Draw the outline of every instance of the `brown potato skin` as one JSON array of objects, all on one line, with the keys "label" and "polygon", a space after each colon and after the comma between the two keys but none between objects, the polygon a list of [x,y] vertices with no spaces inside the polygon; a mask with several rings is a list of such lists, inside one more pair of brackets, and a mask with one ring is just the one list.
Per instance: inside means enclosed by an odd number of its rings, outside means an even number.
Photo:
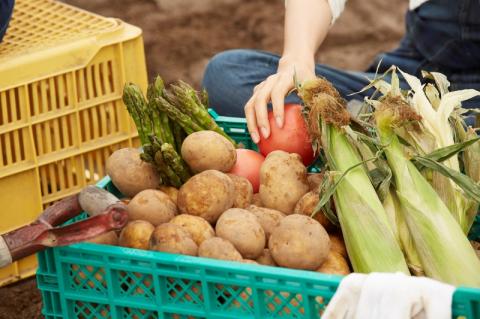
[{"label": "brown potato skin", "polygon": [[269,249],[272,256],[275,261],[279,266],[297,269],[314,270],[318,269],[327,258],[330,248],[330,241],[327,233],[323,227],[315,220],[307,216],[296,214],[292,214],[282,219],[279,224],[274,230],[269,240]]},{"label": "brown potato skin", "polygon": [[150,250],[160,251],[163,252],[181,254],[193,256],[197,256],[198,251],[198,247],[191,237],[190,237],[189,233],[177,225],[169,223],[164,223],[164,224],[157,226],[153,232],[150,241]]},{"label": "brown potato skin", "polygon": [[213,131],[204,130],[192,133],[185,138],[181,148],[181,153],[182,157],[195,174],[207,170],[217,170],[223,172],[229,172],[236,162],[236,153],[234,145],[223,136]]},{"label": "brown potato skin", "polygon": [[253,264],[258,265],[258,262],[254,260],[248,259],[244,259],[240,262],[248,264]]},{"label": "brown potato skin", "polygon": [[159,185],[159,177],[154,167],[150,164],[145,162],[140,159],[140,151],[134,148],[123,148],[112,153],[106,162],[106,172],[110,177],[113,183],[124,196],[133,197],[141,191],[148,189],[156,189]]},{"label": "brown potato skin", "polygon": [[179,226],[189,233],[192,238],[198,246],[204,241],[215,236],[214,230],[210,223],[200,217],[192,215],[185,214],[181,214],[173,218],[170,222],[171,223]]},{"label": "brown potato skin", "polygon": [[223,260],[234,261],[239,261],[243,260],[241,255],[234,246],[234,245],[227,240],[219,237],[213,237],[206,240],[199,246],[198,253],[200,257],[210,258]]},{"label": "brown potato skin", "polygon": [[90,239],[85,242],[107,245],[114,245],[114,246],[118,245],[119,239],[117,233],[114,231],[110,231]]},{"label": "brown potato skin", "polygon": [[218,220],[215,228],[217,236],[229,240],[245,259],[255,259],[260,256],[265,246],[265,233],[256,216],[252,213],[246,210],[238,208],[231,208],[223,213]]},{"label": "brown potato skin", "polygon": [[155,228],[150,222],[142,220],[135,220],[129,222],[122,230],[120,234],[119,241],[119,246],[140,249],[147,250],[149,247],[149,243],[150,237],[153,232]]},{"label": "brown potato skin", "polygon": [[323,172],[319,173],[308,173],[307,176],[307,180],[309,185],[310,191],[316,192],[318,193],[319,192],[319,188],[323,182],[324,174]]},{"label": "brown potato skin", "polygon": [[[298,201],[294,209],[294,214],[300,214],[305,215],[311,217],[316,207],[320,200],[318,193],[314,192],[308,192]],[[327,231],[333,230],[335,228],[328,219],[323,213],[322,211],[318,211],[313,218],[319,222]]]},{"label": "brown potato skin", "polygon": [[350,272],[350,270],[347,262],[343,256],[333,251],[330,251],[330,252],[327,257],[327,258],[323,263],[316,271],[319,272],[328,274],[343,275],[348,275]]},{"label": "brown potato skin", "polygon": [[341,233],[332,233],[330,234],[329,234],[331,246],[331,250],[341,255],[345,258],[346,258],[347,260],[348,256],[345,244]]},{"label": "brown potato skin", "polygon": [[263,206],[269,208],[278,210],[286,214],[292,214],[295,206],[298,201],[303,195],[309,191],[307,179],[307,172],[306,168],[303,164],[301,158],[298,154],[291,154],[281,151],[274,151],[267,156],[260,169],[260,184],[259,193]]},{"label": "brown potato skin", "polygon": [[266,239],[266,245],[268,248],[268,240],[270,237],[273,230],[277,227],[280,222],[286,215],[279,211],[272,209],[254,206],[255,205],[251,205],[246,209],[253,213],[257,218],[265,233]]},{"label": "brown potato skin", "polygon": [[277,266],[272,256],[271,255],[270,250],[266,248],[267,249],[264,249],[261,255],[256,259],[257,263],[264,265],[273,266]]},{"label": "brown potato skin", "polygon": [[175,203],[175,205],[177,205],[178,189],[175,188],[170,186],[160,185],[159,188],[159,190],[163,192],[169,196],[173,203]]},{"label": "brown potato skin", "polygon": [[254,195],[253,193],[251,205],[254,205],[258,207],[263,207],[263,205],[261,201],[260,195],[259,193],[255,193]]},{"label": "brown potato skin", "polygon": [[248,207],[251,203],[253,199],[253,187],[249,180],[243,177],[232,174],[227,174],[232,180],[234,184],[235,190],[235,196],[233,206],[235,208],[244,208]]},{"label": "brown potato skin", "polygon": [[135,197],[131,199],[128,205],[129,220],[146,220],[156,226],[169,221],[177,214],[177,208],[168,195],[159,190],[150,189],[139,192]]},{"label": "brown potato skin", "polygon": [[214,224],[223,212],[232,207],[235,196],[235,190],[233,181],[225,174],[221,172],[213,170],[207,170],[192,177],[180,188],[177,201],[178,207],[181,213],[193,215],[201,217],[211,223]]}]

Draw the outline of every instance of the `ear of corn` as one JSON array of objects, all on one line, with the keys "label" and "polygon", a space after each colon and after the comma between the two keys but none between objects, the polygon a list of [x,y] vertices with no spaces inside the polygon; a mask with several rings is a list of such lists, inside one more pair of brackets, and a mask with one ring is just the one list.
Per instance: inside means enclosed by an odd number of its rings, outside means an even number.
[{"label": "ear of corn", "polygon": [[[387,71],[392,77],[392,83],[387,85],[381,78],[371,82],[371,86],[377,87],[385,97],[394,97],[408,104],[423,118],[412,125],[408,124],[395,128],[395,133],[410,145],[420,155],[426,155],[438,149],[453,145],[455,141],[455,134],[449,122],[458,111],[462,101],[469,99],[480,94],[480,92],[473,90],[465,90],[449,92],[448,88],[450,84],[444,75],[436,72],[423,72],[424,77],[435,81],[435,85],[429,84],[423,87],[419,79],[399,70],[411,88],[410,95],[405,95],[400,91],[395,66]],[[431,169],[423,169],[422,173],[433,187],[463,230],[467,235],[472,223],[472,212],[478,204],[450,179],[439,172]],[[460,173],[459,156],[455,155],[442,162],[449,168]],[[374,100],[370,103],[375,107],[379,102]]]},{"label": "ear of corn", "polygon": [[425,273],[430,277],[456,285],[480,286],[480,262],[466,237],[446,206],[436,192],[413,164],[407,159],[397,136],[394,132],[393,126],[404,120],[398,115],[402,113],[401,107],[397,105],[397,109],[389,107],[380,108],[375,114],[378,134],[383,145],[388,162],[393,172],[397,194],[409,230],[412,237]]},{"label": "ear of corn", "polygon": [[326,81],[322,79],[317,79],[313,81],[305,83],[300,90],[300,95],[303,99],[309,111],[309,125],[314,139],[320,140],[330,170],[337,172],[337,176],[343,175],[342,180],[337,179],[338,185],[334,194],[334,200],[349,256],[355,271],[364,273],[375,272],[401,272],[409,274],[408,268],[404,257],[391,229],[384,209],[362,163],[362,159],[354,147],[349,141],[345,131],[337,125],[348,123],[348,115],[334,113],[345,111],[337,91]]},{"label": "ear of corn", "polygon": [[419,276],[424,275],[424,273],[422,265],[411,235],[405,220],[405,214],[402,210],[399,200],[394,188],[392,186],[383,203],[386,212],[391,226],[405,256],[409,268],[412,274]]}]

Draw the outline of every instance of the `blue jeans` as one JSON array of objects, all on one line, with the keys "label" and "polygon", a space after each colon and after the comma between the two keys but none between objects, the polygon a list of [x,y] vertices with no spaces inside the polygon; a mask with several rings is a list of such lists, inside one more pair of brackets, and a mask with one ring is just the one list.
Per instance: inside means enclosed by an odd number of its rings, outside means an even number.
[{"label": "blue jeans", "polygon": [[[316,74],[329,80],[347,100],[356,99],[361,100],[372,93],[372,91],[351,95],[369,84],[365,77],[372,78],[381,59],[380,74],[394,64],[407,73],[421,76],[421,70],[438,71],[447,75],[452,84],[450,88],[454,90],[466,88],[480,89],[480,17],[480,2],[476,0],[430,0],[415,10],[407,12],[407,32],[396,50],[378,55],[366,72],[357,72],[342,70],[317,63],[315,70]],[[221,115],[230,116],[244,116],[243,107],[251,96],[255,86],[276,72],[280,56],[262,51],[240,49],[222,52],[213,57],[209,63],[204,74],[203,85],[209,93],[211,106]],[[299,102],[298,96],[292,94],[286,97],[286,102]],[[480,99],[473,99],[468,105],[480,106]],[[404,89],[406,83],[400,83]]]},{"label": "blue jeans", "polygon": [[0,0],[0,42],[1,42],[4,36],[8,26],[13,10],[14,4],[14,0]]}]

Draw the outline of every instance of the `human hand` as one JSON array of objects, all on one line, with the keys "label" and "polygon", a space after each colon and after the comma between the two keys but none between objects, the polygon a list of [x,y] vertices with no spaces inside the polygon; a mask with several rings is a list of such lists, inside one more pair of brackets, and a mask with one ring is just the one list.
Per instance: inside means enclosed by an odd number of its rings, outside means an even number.
[{"label": "human hand", "polygon": [[450,285],[439,282],[429,278],[408,276],[402,273],[379,273],[363,274],[353,273],[344,278],[321,319],[378,319],[382,318],[403,319],[450,319],[452,298],[455,288]]},{"label": "human hand", "polygon": [[259,130],[264,138],[268,138],[270,134],[270,128],[268,118],[267,104],[271,101],[276,124],[279,128],[283,128],[284,118],[284,98],[295,85],[294,80],[294,76],[300,82],[315,78],[315,65],[313,59],[296,59],[284,56],[280,60],[277,73],[270,76],[254,88],[253,94],[245,106],[245,113],[248,129],[254,143],[258,143],[260,139]]}]

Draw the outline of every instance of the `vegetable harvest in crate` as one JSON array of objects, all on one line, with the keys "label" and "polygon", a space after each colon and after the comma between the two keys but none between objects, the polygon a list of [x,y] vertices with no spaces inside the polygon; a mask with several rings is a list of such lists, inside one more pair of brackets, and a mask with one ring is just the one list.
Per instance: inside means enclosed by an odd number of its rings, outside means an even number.
[{"label": "vegetable harvest in crate", "polygon": [[[396,68],[392,68],[388,73],[373,80],[365,89],[376,88],[375,95],[366,100],[358,117],[353,118],[346,109],[346,103],[328,81],[319,78],[299,85],[298,92],[305,106],[289,106],[290,116],[286,118],[285,128],[292,127],[301,141],[310,144],[324,166],[320,173],[309,173],[305,164],[312,163],[311,152],[291,153],[291,144],[284,147],[276,135],[287,131],[272,130],[272,139],[262,140],[262,154],[242,148],[217,125],[208,111],[207,92],[198,92],[182,81],[166,86],[158,76],[144,93],[134,83],[125,86],[123,99],[137,127],[143,150],[125,149],[117,151],[108,159],[107,171],[116,187],[128,198],[129,224],[120,232],[119,246],[242,262],[300,269],[340,275],[356,272],[400,272],[431,277],[451,284],[480,287],[480,261],[467,237],[477,212],[480,199],[480,145],[476,132],[465,124],[461,102],[479,94],[473,90],[449,92],[447,79],[439,73],[424,73],[429,83],[423,86],[418,78],[402,73],[411,89],[401,90]],[[389,75],[390,84],[383,80]]]}]

